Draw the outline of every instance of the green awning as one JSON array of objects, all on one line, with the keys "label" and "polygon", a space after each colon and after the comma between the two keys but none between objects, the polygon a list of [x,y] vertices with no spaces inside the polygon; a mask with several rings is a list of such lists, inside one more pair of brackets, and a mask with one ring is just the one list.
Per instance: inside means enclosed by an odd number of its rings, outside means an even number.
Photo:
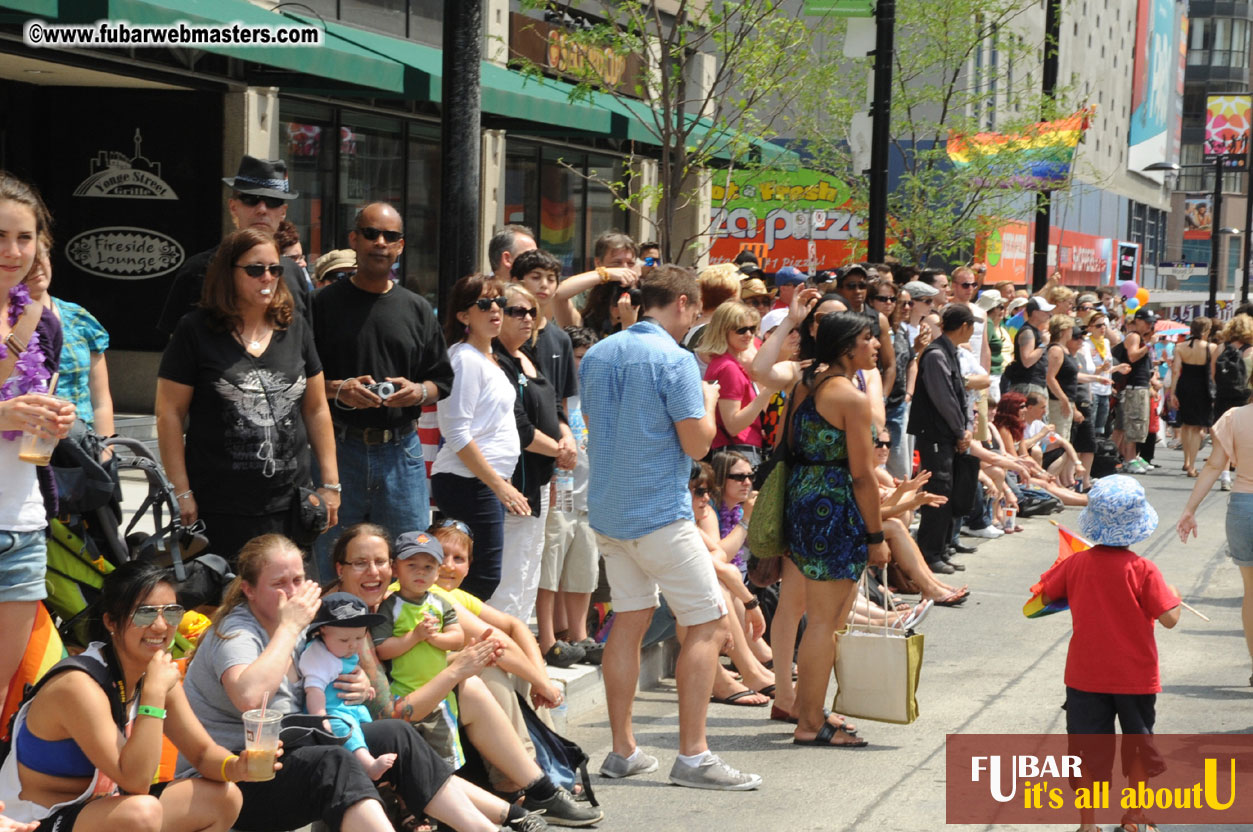
[{"label": "green awning", "polygon": [[0,4],[0,19],[7,20],[11,18],[23,22],[30,17],[38,17],[50,21],[57,19],[59,12],[59,0],[3,0]]}]

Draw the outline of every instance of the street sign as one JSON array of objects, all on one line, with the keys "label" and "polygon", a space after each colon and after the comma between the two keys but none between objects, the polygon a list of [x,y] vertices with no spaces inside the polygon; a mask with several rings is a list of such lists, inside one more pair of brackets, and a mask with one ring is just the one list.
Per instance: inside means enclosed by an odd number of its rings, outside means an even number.
[{"label": "street sign", "polygon": [[854,18],[874,16],[874,5],[873,0],[805,0],[803,7],[803,14],[819,16],[825,15]]},{"label": "street sign", "polygon": [[808,241],[807,251],[808,257],[808,267],[807,272],[811,275],[815,274],[817,270],[817,253],[816,242],[812,239]]},{"label": "street sign", "polygon": [[818,229],[826,225],[827,219],[827,212],[824,210],[815,210],[812,214],[813,229]]},{"label": "street sign", "polygon": [[1202,263],[1176,262],[1164,262],[1158,264],[1158,276],[1163,277],[1172,277],[1179,281],[1184,281],[1194,276],[1208,275],[1208,264]]}]

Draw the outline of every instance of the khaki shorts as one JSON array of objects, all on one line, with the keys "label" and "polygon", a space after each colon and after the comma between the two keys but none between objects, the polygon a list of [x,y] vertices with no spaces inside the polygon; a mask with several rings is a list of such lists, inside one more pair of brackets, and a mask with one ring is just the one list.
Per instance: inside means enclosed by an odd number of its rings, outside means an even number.
[{"label": "khaki shorts", "polygon": [[1115,430],[1123,430],[1125,441],[1135,443],[1144,442],[1147,436],[1150,411],[1150,390],[1146,388],[1128,388],[1120,392],[1115,417]]},{"label": "khaki shorts", "polygon": [[1071,402],[1071,415],[1063,416],[1061,410],[1061,401],[1049,399],[1047,412],[1048,422],[1054,425],[1055,431],[1059,437],[1070,441],[1073,422],[1073,416],[1075,405]]},{"label": "khaki shorts", "polygon": [[539,583],[539,589],[554,591],[560,590],[577,593],[591,593],[596,589],[599,576],[598,560],[599,556],[595,535],[590,526],[587,511],[563,512],[550,508],[545,531],[545,544],[543,549]]},{"label": "khaki shorts", "polygon": [[639,539],[621,540],[596,533],[599,549],[604,559],[614,610],[620,612],[647,610],[658,606],[658,591],[664,594],[677,623],[688,627],[718,620],[726,614],[721,587],[717,579],[710,553],[693,521],[684,519],[675,521]]},{"label": "khaki shorts", "polygon": [[988,414],[989,406],[988,391],[976,391],[975,408],[975,424],[973,434],[973,440],[980,442],[985,442],[991,439]]}]

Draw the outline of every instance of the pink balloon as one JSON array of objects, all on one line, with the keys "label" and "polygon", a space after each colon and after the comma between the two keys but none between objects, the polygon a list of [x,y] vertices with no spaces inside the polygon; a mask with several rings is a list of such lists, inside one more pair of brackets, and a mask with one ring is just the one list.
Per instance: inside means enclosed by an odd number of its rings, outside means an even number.
[{"label": "pink balloon", "polygon": [[1139,289],[1138,285],[1132,281],[1125,281],[1119,285],[1120,294],[1125,298],[1131,298],[1135,296]]}]

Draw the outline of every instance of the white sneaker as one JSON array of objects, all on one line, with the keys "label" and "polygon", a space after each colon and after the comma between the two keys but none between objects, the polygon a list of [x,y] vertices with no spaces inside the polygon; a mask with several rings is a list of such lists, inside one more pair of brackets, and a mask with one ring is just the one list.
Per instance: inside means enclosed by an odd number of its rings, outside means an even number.
[{"label": "white sneaker", "polygon": [[740,772],[728,765],[715,755],[710,754],[703,762],[695,766],[689,766],[676,759],[669,776],[670,782],[676,785],[694,788],[713,790],[736,791],[753,790],[761,785],[762,779],[759,775]]},{"label": "white sneaker", "polygon": [[1004,531],[991,525],[984,528],[975,530],[967,529],[962,533],[968,536],[989,539],[996,539],[1004,535]]}]

